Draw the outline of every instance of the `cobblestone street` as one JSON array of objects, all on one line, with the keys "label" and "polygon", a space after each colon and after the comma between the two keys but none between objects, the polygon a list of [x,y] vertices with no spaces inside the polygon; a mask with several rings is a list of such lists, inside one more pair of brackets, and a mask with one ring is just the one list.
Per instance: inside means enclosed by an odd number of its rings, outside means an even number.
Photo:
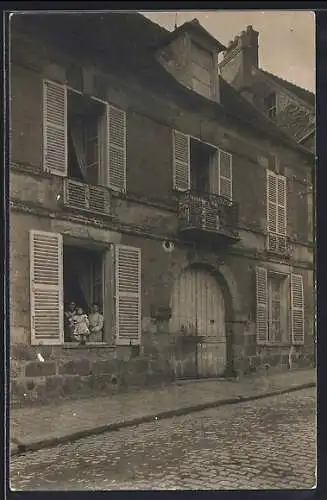
[{"label": "cobblestone street", "polygon": [[315,417],[315,389],[307,389],[279,396],[270,397],[256,401],[225,406],[187,415],[141,425],[83,439],[74,443],[11,458],[11,488],[15,490],[52,490],[71,489],[75,490],[156,489],[259,489],[312,488],[315,483],[316,438]]}]

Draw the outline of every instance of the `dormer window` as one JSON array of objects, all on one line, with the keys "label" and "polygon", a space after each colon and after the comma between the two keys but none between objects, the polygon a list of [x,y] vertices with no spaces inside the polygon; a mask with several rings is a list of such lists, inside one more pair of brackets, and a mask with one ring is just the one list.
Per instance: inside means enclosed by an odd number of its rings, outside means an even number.
[{"label": "dormer window", "polygon": [[273,120],[276,120],[277,112],[277,103],[276,94],[274,93],[270,93],[264,100],[264,105],[265,111],[269,118]]},{"label": "dormer window", "polygon": [[191,48],[191,63],[192,83],[192,87],[194,91],[210,99],[214,97],[214,66],[213,53],[207,50],[203,49],[195,43],[192,43]]},{"label": "dormer window", "polygon": [[227,48],[217,40],[207,31],[202,27],[197,19],[185,23],[171,32],[164,44],[158,51],[158,59],[165,69],[174,76],[176,80],[186,87],[203,96],[209,100],[219,102],[218,54]]}]

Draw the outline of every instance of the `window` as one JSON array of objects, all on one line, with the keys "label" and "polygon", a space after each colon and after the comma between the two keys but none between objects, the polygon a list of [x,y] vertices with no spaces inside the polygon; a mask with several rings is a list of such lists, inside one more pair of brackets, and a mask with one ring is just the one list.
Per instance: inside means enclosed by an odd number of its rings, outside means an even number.
[{"label": "window", "polygon": [[267,222],[268,238],[267,242],[268,250],[277,253],[287,253],[288,249],[287,244],[287,180],[285,176],[277,174],[267,169],[267,191],[266,195],[267,203]]},{"label": "window", "polygon": [[[304,311],[303,288],[303,280],[301,275],[291,273],[290,280],[289,277],[272,272],[262,267],[256,267],[256,335],[258,344],[273,344],[290,341],[294,344],[303,344],[304,340]],[[290,317],[291,323],[291,336],[289,339],[288,330],[289,332],[288,317]]]},{"label": "window", "polygon": [[[63,287],[65,310],[69,303],[73,302],[77,305],[81,306],[86,313],[90,312],[90,308],[93,303],[98,305],[100,313],[104,314],[103,307],[104,303],[103,296],[103,275],[105,251],[93,250],[79,246],[64,245],[63,250]],[[102,331],[96,338],[92,338],[92,341],[102,342],[104,339]],[[69,330],[65,327],[65,341],[71,341]]]},{"label": "window", "polygon": [[214,72],[213,55],[211,52],[204,49],[193,43],[192,42],[191,49],[191,64],[192,82],[192,86],[193,90],[202,95],[209,98],[213,97],[214,91]]},{"label": "window", "polygon": [[[68,158],[67,173],[68,177],[77,180],[92,184],[101,184],[104,179],[102,178],[106,167],[103,156],[101,153],[100,146],[105,143],[106,139],[104,135],[99,137],[99,131],[101,124],[106,118],[106,104],[96,100],[68,90],[67,95],[67,122],[68,144]],[[105,127],[102,127],[101,133],[105,135]]]},{"label": "window", "polygon": [[274,93],[270,93],[264,100],[264,108],[266,113],[270,119],[275,120],[276,120],[277,114],[277,103],[276,94]]},{"label": "window", "polygon": [[99,184],[120,191],[126,191],[126,117],[125,112],[105,102],[93,97],[88,97],[78,92],[48,80],[43,80],[43,162],[45,170],[59,176],[68,177],[91,184]]},{"label": "window", "polygon": [[73,301],[80,305],[87,313],[92,302],[96,302],[99,306],[104,317],[104,330],[102,338],[95,341],[107,340],[114,340],[116,344],[129,345],[136,345],[140,343],[141,333],[141,252],[139,248],[128,246],[115,245],[112,249],[95,250],[81,245],[64,244],[62,234],[39,231],[30,231],[30,297],[31,319],[31,344],[59,345],[70,339],[65,338],[64,317],[64,304]]},{"label": "window", "polygon": [[174,154],[173,173],[173,188],[179,191],[184,191],[193,190],[203,194],[208,193],[220,195],[230,200],[232,199],[232,155],[213,146],[207,144],[175,130],[173,133],[173,150]]},{"label": "window", "polygon": [[285,305],[284,301],[285,297],[283,297],[283,280],[278,278],[272,277],[268,277],[268,342],[271,343],[280,342],[282,341],[286,331],[285,318],[286,320],[285,314],[283,314],[283,306]]}]

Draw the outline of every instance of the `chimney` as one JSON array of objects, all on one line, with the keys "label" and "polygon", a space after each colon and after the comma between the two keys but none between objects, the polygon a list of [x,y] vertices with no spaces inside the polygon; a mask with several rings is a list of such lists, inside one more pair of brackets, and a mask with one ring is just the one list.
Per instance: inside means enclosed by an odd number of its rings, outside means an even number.
[{"label": "chimney", "polygon": [[227,49],[223,54],[223,59],[219,65],[220,73],[223,79],[225,80],[238,90],[245,89],[251,85],[252,75],[252,68],[258,69],[258,39],[259,33],[254,30],[252,26],[247,26],[246,30],[242,32],[234,38],[234,40],[229,42]]}]

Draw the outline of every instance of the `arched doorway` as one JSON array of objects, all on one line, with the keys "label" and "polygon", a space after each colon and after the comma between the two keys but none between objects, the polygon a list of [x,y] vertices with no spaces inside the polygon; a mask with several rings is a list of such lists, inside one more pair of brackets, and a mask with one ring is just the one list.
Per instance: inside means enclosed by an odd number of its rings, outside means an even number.
[{"label": "arched doorway", "polygon": [[[194,347],[196,370],[194,374],[200,377],[209,377],[220,376],[225,372],[227,363],[227,344],[225,322],[225,305],[223,293],[214,273],[211,269],[198,266],[193,266],[184,270],[175,282],[173,287],[171,299],[171,308],[172,314],[170,322],[170,330],[175,333],[184,331],[184,335],[192,334],[203,338]],[[178,376],[186,376],[183,372]]]}]

